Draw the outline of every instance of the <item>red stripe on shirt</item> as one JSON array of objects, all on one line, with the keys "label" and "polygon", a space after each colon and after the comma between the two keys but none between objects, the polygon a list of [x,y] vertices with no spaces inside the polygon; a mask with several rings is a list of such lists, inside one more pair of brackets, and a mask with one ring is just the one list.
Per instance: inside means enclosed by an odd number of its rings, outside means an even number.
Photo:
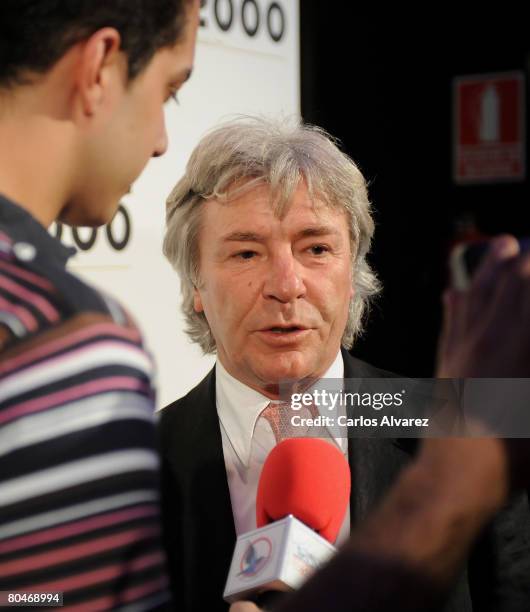
[{"label": "red stripe on shirt", "polygon": [[14,419],[41,411],[45,409],[87,397],[99,393],[111,391],[125,390],[141,392],[145,395],[150,393],[150,387],[142,381],[134,377],[118,376],[101,379],[82,384],[41,397],[26,401],[0,413],[0,425],[8,422]]},{"label": "red stripe on shirt", "polygon": [[123,533],[97,538],[87,542],[67,547],[61,548],[3,563],[0,563],[0,573],[3,577],[14,576],[22,572],[27,572],[42,568],[47,568],[100,553],[131,544],[135,544],[140,541],[160,534],[160,528],[157,526],[131,529]]},{"label": "red stripe on shirt", "polygon": [[30,586],[32,591],[47,592],[63,591],[65,592],[87,587],[110,580],[115,579],[133,572],[138,572],[151,567],[165,563],[165,556],[159,551],[131,559],[130,557],[122,562],[95,570],[57,580]]},{"label": "red stripe on shirt", "polygon": [[31,304],[41,312],[47,320],[51,323],[57,322],[60,318],[57,310],[50,302],[40,295],[29,290],[23,287],[14,281],[0,274],[0,286],[16,297],[20,298]]},{"label": "red stripe on shirt", "polygon": [[0,308],[17,316],[19,319],[27,329],[32,332],[36,331],[38,327],[37,319],[25,308],[21,306],[13,304],[7,301],[2,297],[0,297]]},{"label": "red stripe on shirt", "polygon": [[5,270],[12,275],[31,283],[49,292],[53,292],[53,286],[50,282],[43,278],[33,273],[4,261],[0,261],[0,268]]},{"label": "red stripe on shirt", "polygon": [[138,506],[130,509],[105,514],[67,524],[59,527],[55,527],[27,535],[0,542],[0,554],[5,554],[13,552],[23,548],[27,548],[79,535],[89,531],[100,529],[118,523],[124,523],[142,517],[155,516],[159,514],[159,507],[151,505]]},{"label": "red stripe on shirt", "polygon": [[57,338],[15,357],[3,360],[0,364],[0,374],[4,375],[15,369],[44,358],[49,355],[74,346],[89,339],[104,335],[111,335],[135,342],[139,342],[141,338],[139,332],[134,329],[123,328],[113,324],[102,323],[93,325],[87,328],[83,328],[76,332],[70,333],[66,336]]}]

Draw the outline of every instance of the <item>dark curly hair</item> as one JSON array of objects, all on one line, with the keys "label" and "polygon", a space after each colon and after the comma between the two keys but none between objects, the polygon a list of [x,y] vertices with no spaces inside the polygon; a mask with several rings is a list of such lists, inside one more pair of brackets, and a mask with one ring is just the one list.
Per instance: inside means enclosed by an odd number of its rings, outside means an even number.
[{"label": "dark curly hair", "polygon": [[121,47],[128,57],[128,75],[131,80],[143,70],[158,49],[174,44],[182,33],[186,15],[184,7],[192,0],[0,0],[0,87],[7,88],[27,82],[27,74],[33,72],[44,73],[56,63],[71,46],[90,36],[99,29],[105,27],[114,27],[121,34]]}]

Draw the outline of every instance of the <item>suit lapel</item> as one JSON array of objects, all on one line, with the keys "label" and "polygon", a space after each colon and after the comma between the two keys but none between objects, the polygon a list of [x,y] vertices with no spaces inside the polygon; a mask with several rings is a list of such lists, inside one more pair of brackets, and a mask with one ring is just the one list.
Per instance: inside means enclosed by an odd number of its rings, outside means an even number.
[{"label": "suit lapel", "polygon": [[221,599],[235,543],[235,530],[222,446],[222,440],[215,399],[215,367],[204,380],[187,396],[180,412],[186,412],[186,426],[182,436],[181,459],[175,462],[186,491],[184,498],[187,502],[184,513],[184,528],[183,537],[185,553],[187,558],[184,567],[193,575],[192,596],[198,608],[208,602],[212,611],[228,608]]}]

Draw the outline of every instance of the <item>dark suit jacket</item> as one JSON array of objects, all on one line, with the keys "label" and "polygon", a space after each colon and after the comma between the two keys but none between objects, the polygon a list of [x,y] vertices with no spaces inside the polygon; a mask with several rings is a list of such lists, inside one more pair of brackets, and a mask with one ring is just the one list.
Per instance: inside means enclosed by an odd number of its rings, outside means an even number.
[{"label": "dark suit jacket", "polygon": [[[225,612],[228,608],[222,597],[236,538],[222,445],[221,433],[216,409],[214,368],[201,382],[184,397],[169,405],[162,411],[158,429],[162,464],[162,507],[165,544],[168,556],[172,590],[175,597],[175,609],[184,612]],[[526,497],[521,496],[488,528],[472,556],[467,570],[461,575],[445,610],[453,612],[504,610],[511,612],[530,610],[530,515]],[[409,462],[414,451],[414,443],[390,439],[360,438],[349,440],[349,461],[352,480],[350,503],[351,525],[355,525],[369,513],[389,488],[402,468]],[[343,351],[346,378],[373,378],[394,376],[357,359]],[[500,599],[511,604],[499,607]],[[499,580],[504,591],[498,588]]]}]

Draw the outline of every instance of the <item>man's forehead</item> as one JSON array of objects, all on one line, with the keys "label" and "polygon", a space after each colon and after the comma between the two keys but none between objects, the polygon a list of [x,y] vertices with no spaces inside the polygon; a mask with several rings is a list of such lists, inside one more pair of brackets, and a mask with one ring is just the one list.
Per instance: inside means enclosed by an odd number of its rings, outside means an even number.
[{"label": "man's forehead", "polygon": [[274,209],[274,201],[269,197],[262,194],[253,198],[251,193],[247,197],[228,201],[212,200],[205,202],[206,218],[202,220],[213,229],[217,238],[223,241],[258,241],[263,240],[276,230],[284,230],[299,238],[310,236],[338,235],[348,227],[347,217],[344,210],[335,208],[324,202],[307,199],[291,201],[282,216],[278,215]]},{"label": "man's forehead", "polygon": [[273,214],[281,219],[289,214],[296,215],[306,215],[312,217],[331,216],[339,216],[343,213],[344,209],[330,203],[322,196],[310,193],[304,181],[300,180],[296,188],[285,193],[280,185],[274,189],[269,185],[257,179],[244,179],[233,182],[227,189],[224,196],[213,200],[234,214],[240,214],[247,208],[253,215],[260,214]]},{"label": "man's forehead", "polygon": [[[238,223],[235,228],[225,228],[219,235],[220,242],[262,242],[268,239],[274,229],[269,225],[251,224],[247,226],[243,223]],[[320,237],[341,236],[340,228],[335,224],[323,224],[310,223],[291,228],[293,231],[291,238],[297,239],[301,239],[309,237]],[[248,230],[242,228],[248,227]]]}]

